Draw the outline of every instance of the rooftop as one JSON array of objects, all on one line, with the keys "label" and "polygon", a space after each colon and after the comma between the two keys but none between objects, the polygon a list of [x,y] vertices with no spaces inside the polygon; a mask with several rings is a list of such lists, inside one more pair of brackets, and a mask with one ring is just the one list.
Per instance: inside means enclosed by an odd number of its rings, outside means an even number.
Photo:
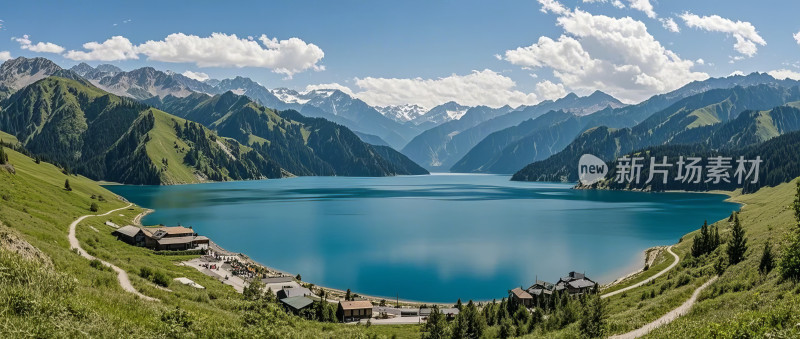
[{"label": "rooftop", "polygon": [[366,300],[360,300],[358,301],[342,301],[339,303],[343,310],[362,309],[367,308],[371,309],[372,308],[372,304],[370,301]]},{"label": "rooftop", "polygon": [[517,298],[522,299],[531,299],[532,297],[529,293],[525,291],[518,287],[510,291],[510,293],[516,296]]},{"label": "rooftop", "polygon": [[290,307],[296,310],[302,309],[312,304],[313,300],[304,296],[297,296],[293,297],[290,297],[282,299],[280,301]]},{"label": "rooftop", "polygon": [[125,235],[129,237],[134,237],[137,233],[141,231],[141,228],[134,226],[129,225],[120,228],[114,231],[114,233],[119,233]]}]

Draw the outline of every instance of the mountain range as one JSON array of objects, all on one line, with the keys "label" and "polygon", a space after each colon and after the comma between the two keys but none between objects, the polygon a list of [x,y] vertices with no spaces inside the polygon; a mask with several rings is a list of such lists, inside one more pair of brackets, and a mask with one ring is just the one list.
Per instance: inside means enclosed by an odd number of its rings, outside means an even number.
[{"label": "mountain range", "polygon": [[786,87],[797,85],[795,80],[778,80],[764,73],[753,73],[746,76],[739,75],[722,78],[712,78],[702,81],[695,81],[671,92],[654,96],[640,103],[618,108],[604,109],[586,116],[576,116],[552,114],[542,116],[514,127],[499,131],[487,137],[451,169],[458,172],[514,173],[527,164],[547,159],[563,150],[583,132],[595,127],[604,126],[614,129],[632,127],[644,121],[657,112],[667,109],[672,105],[685,98],[707,92],[714,89],[729,89],[737,86],[746,87],[763,84],[770,84]]},{"label": "mountain range", "polygon": [[[74,67],[75,71],[62,69],[48,60],[18,58],[3,64],[0,85],[9,91],[8,97],[0,101],[0,129],[17,137],[25,148],[37,157],[61,164],[66,170],[81,173],[95,179],[134,184],[171,184],[209,181],[273,178],[295,175],[379,176],[405,174],[424,174],[428,173],[398,152],[383,145],[373,146],[363,141],[346,127],[324,119],[307,117],[293,110],[277,111],[261,106],[250,98],[229,91],[213,96],[192,91],[182,97],[169,94],[136,101],[128,96],[119,96],[97,87],[95,83],[110,85],[109,79],[126,79],[116,84],[149,84],[149,87],[121,86],[114,87],[119,91],[126,87],[127,93],[150,93],[147,89],[162,93],[176,90],[180,96],[187,87],[179,82],[188,78],[144,68],[125,73],[110,67]],[[103,73],[103,78],[92,82],[79,75],[76,71]],[[135,79],[157,79],[148,82]]]},{"label": "mountain range", "polygon": [[526,120],[536,118],[549,111],[556,110],[562,110],[576,116],[586,115],[606,107],[623,107],[624,105],[616,99],[604,93],[598,91],[589,96],[581,97],[574,94],[570,94],[560,99],[553,101],[548,100],[532,106],[522,106],[515,109],[506,106],[499,109],[490,109],[486,107],[478,107],[470,109],[459,119],[447,122],[425,131],[410,142],[402,151],[413,160],[431,170],[461,172],[460,167],[450,168],[457,163],[488,136],[497,131],[514,126]]},{"label": "mountain range", "polygon": [[764,78],[768,83],[752,86],[714,89],[687,97],[652,115],[641,123],[629,128],[611,128],[605,125],[591,128],[583,132],[562,151],[544,160],[532,163],[515,174],[511,180],[536,181],[577,181],[577,160],[584,154],[592,154],[608,162],[622,155],[642,149],[666,145],[702,145],[710,150],[741,149],[756,145],[776,136],[799,129],[796,101],[800,100],[800,82],[771,80]]}]

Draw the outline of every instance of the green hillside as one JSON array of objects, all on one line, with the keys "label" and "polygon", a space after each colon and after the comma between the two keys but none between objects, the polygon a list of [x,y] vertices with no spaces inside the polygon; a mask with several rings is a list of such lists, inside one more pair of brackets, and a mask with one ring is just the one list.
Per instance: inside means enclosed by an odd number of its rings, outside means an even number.
[{"label": "green hillside", "polygon": [[620,156],[645,148],[664,145],[702,145],[710,150],[729,150],[740,149],[761,143],[773,137],[800,129],[800,110],[787,104],[800,98],[800,87],[787,88],[765,85],[744,88],[740,87],[708,91],[685,99],[666,109],[655,114],[643,122],[631,128],[615,129],[600,127],[587,130],[577,137],[562,151],[544,160],[532,163],[515,173],[512,180],[529,181],[578,181],[577,160],[584,154],[592,154],[606,161],[610,161]]},{"label": "green hillside", "polygon": [[[146,249],[128,246],[111,236],[112,228],[103,223],[108,220],[120,225],[128,224],[143,209],[136,207],[104,217],[89,218],[78,226],[77,235],[84,248],[91,254],[115,264],[128,272],[134,287],[146,295],[157,298],[160,302],[143,301],[122,290],[116,280],[116,274],[101,266],[93,267],[91,262],[70,251],[67,240],[68,224],[79,216],[92,213],[88,208],[93,202],[99,205],[99,213],[128,205],[86,177],[63,174],[59,167],[43,162],[37,164],[33,159],[5,148],[16,173],[0,170],[0,290],[0,338],[29,337],[51,338],[62,337],[93,337],[164,338],[168,337],[245,338],[261,337],[278,338],[362,338],[372,331],[359,326],[328,324],[303,320],[286,314],[277,303],[270,301],[248,301],[231,288],[191,268],[175,265],[189,256],[159,256]],[[165,291],[137,274],[143,267],[165,274],[170,280],[175,277],[188,277],[207,288],[200,290],[172,282]],[[73,191],[64,190],[64,183],[68,179]]]},{"label": "green hillside", "polygon": [[84,81],[55,77],[49,77],[22,89],[0,103],[0,128],[21,140],[24,147],[39,157],[59,164],[67,169],[95,179],[132,184],[171,184],[280,177],[282,172],[276,163],[243,147],[234,141],[216,137],[213,132],[197,124],[175,117],[132,100],[107,93]]},{"label": "green hillside", "polygon": [[411,174],[428,174],[406,164],[407,158],[392,149],[377,151],[370,145],[364,142],[348,128],[321,118],[308,118],[292,110],[278,112],[260,105],[245,96],[236,95],[230,91],[220,95],[212,96],[201,94],[195,94],[182,98],[168,96],[162,99],[152,98],[147,103],[171,113],[190,120],[199,122],[222,136],[230,138],[250,147],[257,153],[274,160],[284,169],[296,175],[380,176]]}]

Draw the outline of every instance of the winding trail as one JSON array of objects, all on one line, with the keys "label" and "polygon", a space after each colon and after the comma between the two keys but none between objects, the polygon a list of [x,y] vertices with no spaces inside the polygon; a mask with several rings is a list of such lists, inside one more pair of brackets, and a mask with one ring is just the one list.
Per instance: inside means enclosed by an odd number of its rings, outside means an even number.
[{"label": "winding trail", "polygon": [[[68,239],[70,244],[70,249],[76,249],[81,256],[89,260],[97,259],[93,256],[89,254],[84,250],[82,249],[76,236],[76,228],[78,224],[86,218],[100,216],[106,216],[114,212],[131,207],[132,203],[127,206],[109,211],[103,214],[95,215],[85,215],[80,217],[71,223],[69,227]],[[106,261],[98,259],[106,266],[111,268],[117,273],[117,277],[121,287],[126,291],[135,295],[145,300],[152,301],[158,301],[158,299],[147,296],[141,293],[133,287],[126,271]]]},{"label": "winding trail", "polygon": [[678,308],[674,309],[658,319],[652,322],[647,324],[640,328],[623,334],[610,337],[616,339],[630,339],[642,337],[657,328],[667,324],[673,321],[679,317],[687,314],[695,303],[699,295],[704,289],[717,280],[718,276],[714,276],[694,291],[691,297],[680,306]]},{"label": "winding trail", "polygon": [[630,286],[611,292],[601,295],[601,298],[605,298],[613,296],[630,290],[641,286],[646,284],[655,279],[661,276],[673,268],[678,264],[679,260],[678,255],[673,252],[672,249],[673,245],[667,247],[667,251],[675,258],[674,262],[668,266],[668,267],[652,276],[640,282]]}]

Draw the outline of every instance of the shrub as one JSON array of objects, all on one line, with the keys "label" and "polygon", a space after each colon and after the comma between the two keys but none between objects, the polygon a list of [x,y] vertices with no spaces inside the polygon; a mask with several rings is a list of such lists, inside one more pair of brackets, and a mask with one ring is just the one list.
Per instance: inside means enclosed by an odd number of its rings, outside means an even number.
[{"label": "shrub", "polygon": [[103,271],[107,271],[110,269],[102,263],[99,259],[92,259],[90,262],[90,266],[93,268]]},{"label": "shrub", "polygon": [[92,204],[90,206],[90,211],[93,212],[97,212],[99,211],[99,207],[96,202],[92,202]]},{"label": "shrub", "polygon": [[166,274],[160,271],[156,271],[152,276],[152,282],[156,284],[164,287],[168,287],[170,281]]}]

